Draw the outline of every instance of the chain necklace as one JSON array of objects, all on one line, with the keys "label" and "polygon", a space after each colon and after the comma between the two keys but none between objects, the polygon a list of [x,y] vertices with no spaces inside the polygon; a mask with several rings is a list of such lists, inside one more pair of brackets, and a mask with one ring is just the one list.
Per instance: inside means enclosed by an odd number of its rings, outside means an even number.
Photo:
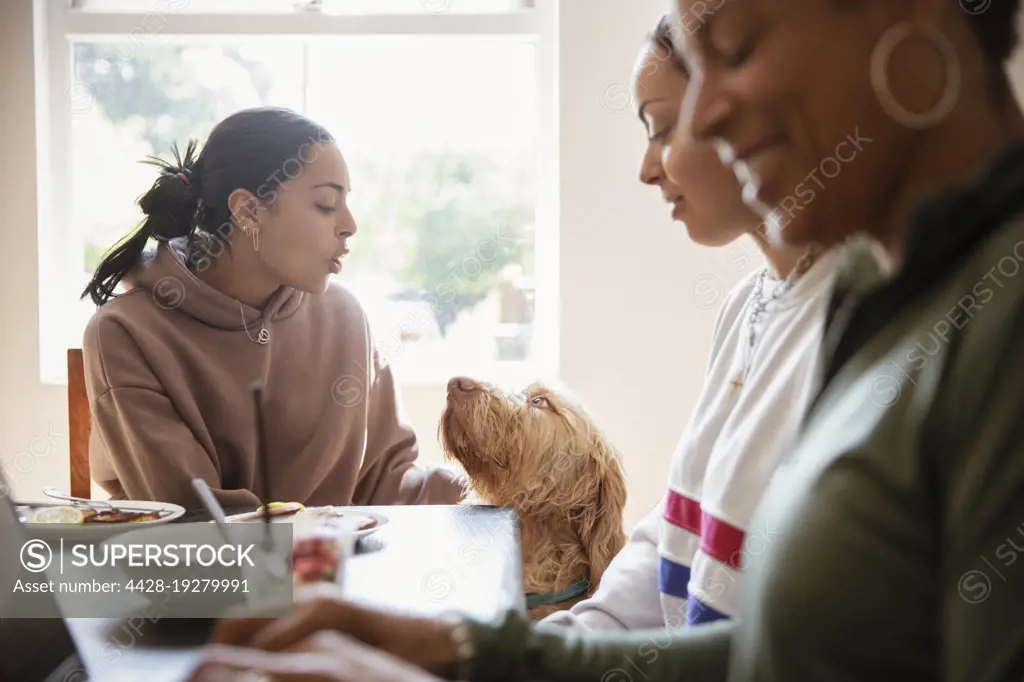
[{"label": "chain necklace", "polygon": [[757,324],[766,311],[768,306],[792,289],[796,282],[813,264],[817,256],[817,249],[809,249],[799,260],[791,272],[769,297],[765,298],[763,294],[764,283],[768,273],[768,267],[762,269],[757,278],[750,299],[750,310],[747,321],[749,330],[748,341],[744,354],[743,366],[740,373],[731,382],[733,393],[742,388],[750,371],[757,342]]},{"label": "chain necklace", "polygon": [[239,301],[240,312],[242,317],[243,325],[246,335],[250,341],[263,345],[267,344],[270,339],[270,333],[263,323],[262,317],[260,323],[261,328],[255,339],[251,336],[245,317],[244,309]]}]

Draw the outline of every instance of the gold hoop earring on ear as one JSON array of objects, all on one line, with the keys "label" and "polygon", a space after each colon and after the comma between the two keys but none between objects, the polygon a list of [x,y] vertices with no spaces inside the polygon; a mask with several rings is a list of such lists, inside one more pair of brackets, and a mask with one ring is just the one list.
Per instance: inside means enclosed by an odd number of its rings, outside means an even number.
[{"label": "gold hoop earring on ear", "polygon": [[[961,69],[954,46],[944,34],[936,28],[921,29],[908,22],[903,22],[892,26],[881,36],[871,55],[871,83],[879,102],[888,115],[896,121],[907,127],[918,129],[925,129],[936,126],[950,113],[956,104],[961,90]],[[927,38],[940,54],[945,62],[947,74],[946,87],[938,103],[930,110],[919,113],[909,111],[900,104],[893,95],[889,86],[887,70],[894,49],[901,43],[916,33]]]}]

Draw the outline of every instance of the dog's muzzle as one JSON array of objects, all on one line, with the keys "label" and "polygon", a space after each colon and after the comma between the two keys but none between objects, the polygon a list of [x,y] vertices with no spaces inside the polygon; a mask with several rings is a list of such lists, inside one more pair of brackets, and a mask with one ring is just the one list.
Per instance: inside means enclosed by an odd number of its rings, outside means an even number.
[{"label": "dog's muzzle", "polygon": [[449,400],[462,398],[473,394],[482,390],[482,386],[474,380],[464,377],[454,377],[448,382],[447,389],[447,396]]}]

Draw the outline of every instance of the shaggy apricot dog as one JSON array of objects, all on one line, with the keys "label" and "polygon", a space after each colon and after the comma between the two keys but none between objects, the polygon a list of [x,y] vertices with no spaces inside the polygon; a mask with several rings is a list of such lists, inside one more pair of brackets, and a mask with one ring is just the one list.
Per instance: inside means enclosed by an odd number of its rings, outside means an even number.
[{"label": "shaggy apricot dog", "polygon": [[[627,494],[619,454],[597,429],[580,406],[563,394],[538,383],[515,395],[496,388],[461,376],[449,381],[447,406],[439,423],[439,437],[447,457],[460,463],[466,472],[476,503],[513,508],[517,512],[522,550],[524,585],[527,595],[537,595],[541,603],[529,608],[531,616],[538,619],[568,607],[592,594],[611,560],[626,542],[622,516]],[[575,589],[584,593],[562,600],[563,591]]]}]

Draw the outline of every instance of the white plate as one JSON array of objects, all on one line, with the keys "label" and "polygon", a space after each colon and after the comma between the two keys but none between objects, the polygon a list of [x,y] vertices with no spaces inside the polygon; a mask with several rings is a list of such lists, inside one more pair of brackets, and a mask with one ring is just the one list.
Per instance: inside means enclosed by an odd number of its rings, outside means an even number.
[{"label": "white plate", "polygon": [[[169,512],[159,519],[150,521],[103,524],[61,524],[25,523],[21,525],[30,536],[49,541],[56,541],[61,538],[85,542],[99,541],[140,528],[166,524],[179,518],[187,512],[182,506],[169,503],[131,500],[117,501],[110,499],[109,504],[117,509],[122,507],[139,510]],[[22,507],[33,507],[34,501],[19,503],[19,512]],[[53,500],[45,502],[39,501],[40,506],[54,507]]]},{"label": "white plate", "polygon": [[[344,517],[362,517],[374,519],[378,523],[374,527],[356,531],[352,534],[357,538],[372,534],[389,523],[389,519],[382,514],[355,508],[336,506],[322,506],[318,507],[307,507],[305,511],[287,516],[272,517],[272,523],[290,523],[302,515],[318,517],[322,515],[314,512],[327,512],[321,517],[326,519]],[[259,518],[243,521],[251,513],[244,513],[226,517],[228,522],[260,522]],[[329,513],[333,510],[334,514]]]}]

